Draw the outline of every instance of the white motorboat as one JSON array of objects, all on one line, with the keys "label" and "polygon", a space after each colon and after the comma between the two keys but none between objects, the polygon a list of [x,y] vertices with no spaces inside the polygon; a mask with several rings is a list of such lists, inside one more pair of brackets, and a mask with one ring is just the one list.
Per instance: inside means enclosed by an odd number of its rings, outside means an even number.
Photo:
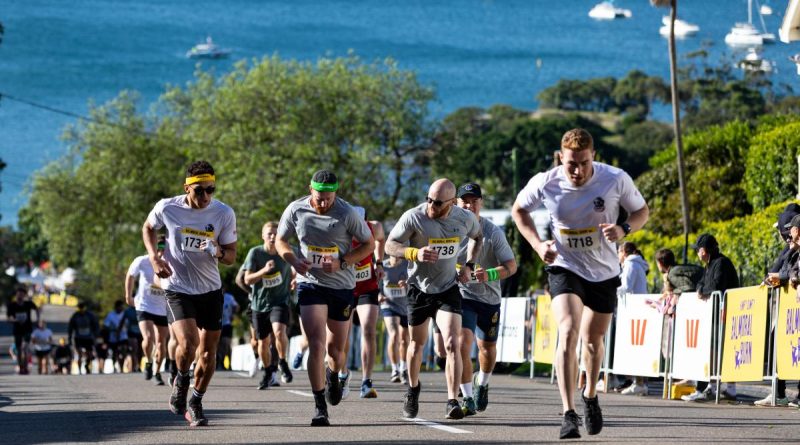
[{"label": "white motorboat", "polygon": [[800,75],[800,53],[797,53],[789,57],[789,60],[795,63],[797,70],[797,74]]},{"label": "white motorboat", "polygon": [[191,48],[186,54],[186,58],[209,58],[211,59],[224,58],[230,55],[231,50],[226,48],[222,48],[215,44],[210,36],[208,36],[205,43],[198,44]]},{"label": "white motorboat", "polygon": [[759,11],[762,16],[768,16],[773,14],[773,10],[770,6],[765,4],[760,6]]},{"label": "white motorboat", "polygon": [[[676,37],[687,37],[696,34],[699,30],[699,26],[676,18],[674,31]],[[668,37],[670,33],[670,17],[665,15],[662,19],[663,26],[659,29],[659,33],[663,36]]]},{"label": "white motorboat", "polygon": [[738,67],[747,71],[760,71],[766,73],[772,73],[775,69],[775,65],[772,61],[762,58],[760,51],[755,48],[749,48],[747,53],[743,60],[739,61]]},{"label": "white motorboat", "polygon": [[775,41],[775,34],[766,32],[766,26],[762,16],[759,10],[759,16],[761,23],[762,31],[757,30],[753,24],[752,15],[752,0],[748,0],[748,23],[737,23],[725,37],[726,44],[733,46],[759,46],[765,43],[771,43]]},{"label": "white motorboat", "polygon": [[620,8],[615,7],[612,1],[603,1],[592,8],[588,13],[589,17],[599,20],[612,20],[618,18],[629,18],[632,16],[632,12],[628,9]]}]

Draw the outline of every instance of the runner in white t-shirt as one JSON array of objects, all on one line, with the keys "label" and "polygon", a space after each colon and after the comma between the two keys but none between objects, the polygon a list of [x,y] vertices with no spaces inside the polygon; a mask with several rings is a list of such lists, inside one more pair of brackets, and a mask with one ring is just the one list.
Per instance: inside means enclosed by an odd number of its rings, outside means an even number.
[{"label": "runner in white t-shirt", "polygon": [[[170,408],[173,413],[185,415],[191,426],[203,426],[209,424],[202,409],[202,398],[215,371],[216,351],[220,339],[223,297],[218,262],[229,265],[234,263],[236,256],[236,221],[234,212],[229,206],[211,198],[216,189],[214,168],[207,162],[198,160],[189,166],[184,184],[184,194],[159,201],[150,213],[143,227],[143,238],[154,273],[159,277],[167,298],[168,320],[178,340],[176,358],[178,371],[170,400]],[[157,249],[156,231],[166,227],[168,241],[163,256],[159,256]],[[191,399],[187,402],[190,379],[189,369],[197,353],[199,355],[195,369],[194,387]]]},{"label": "runner in white t-shirt", "polygon": [[[585,425],[588,435],[598,434],[604,426],[595,388],[604,351],[603,339],[614,311],[620,271],[615,244],[630,233],[641,228],[648,220],[649,208],[630,178],[623,170],[593,161],[595,153],[591,135],[583,129],[573,129],[563,135],[559,157],[562,165],[534,176],[519,194],[513,206],[512,216],[520,231],[547,266],[550,289],[553,296],[552,311],[560,330],[556,366],[564,413],[560,435],[561,439],[579,437],[579,417],[575,411],[573,398],[578,369],[576,351],[578,338],[582,338],[587,380],[583,394]],[[544,241],[537,234],[530,212],[543,205],[549,212],[554,240]],[[631,215],[626,222],[617,225],[621,207]]]},{"label": "runner in white t-shirt", "polygon": [[[168,323],[166,315],[166,301],[163,289],[156,285],[152,266],[147,255],[136,257],[129,267],[125,282],[125,294],[128,305],[135,307],[139,326],[142,334],[142,347],[146,361],[145,366],[145,379],[150,380],[155,375],[156,384],[160,386],[165,385],[160,373],[162,361],[167,357],[167,343],[169,335]],[[162,254],[165,247],[165,237],[160,236],[157,245],[158,254]],[[134,287],[138,281],[138,287],[134,296]],[[153,371],[153,363],[155,359],[155,374]]]}]

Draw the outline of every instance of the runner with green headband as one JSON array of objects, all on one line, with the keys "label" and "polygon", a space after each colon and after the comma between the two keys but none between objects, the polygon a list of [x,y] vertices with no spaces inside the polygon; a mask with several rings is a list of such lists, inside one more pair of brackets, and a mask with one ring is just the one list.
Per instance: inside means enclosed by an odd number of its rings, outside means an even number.
[{"label": "runner with green headband", "polygon": [[[310,346],[307,366],[317,411],[311,421],[312,426],[329,426],[327,404],[336,405],[342,400],[342,386],[335,371],[344,368],[345,344],[349,330],[349,320],[354,301],[353,294],[356,282],[353,265],[372,253],[375,246],[375,241],[366,223],[349,203],[336,196],[338,181],[335,174],[326,170],[320,170],[313,175],[309,188],[310,195],[293,202],[284,211],[279,224],[276,245],[279,255],[294,268],[297,274],[297,289],[301,321]],[[296,238],[299,243],[299,252],[295,252],[289,241]],[[351,247],[354,239],[361,244],[355,248]],[[326,351],[328,355],[327,368],[325,361]]]}]

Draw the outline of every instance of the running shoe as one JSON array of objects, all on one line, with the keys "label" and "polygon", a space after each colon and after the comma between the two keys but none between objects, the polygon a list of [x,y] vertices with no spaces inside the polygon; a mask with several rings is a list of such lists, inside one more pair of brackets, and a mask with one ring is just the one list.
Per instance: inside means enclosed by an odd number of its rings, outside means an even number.
[{"label": "running shoe", "polygon": [[280,380],[278,377],[278,373],[275,367],[273,365],[271,372],[269,372],[270,378],[270,386],[277,387],[281,387]]},{"label": "running shoe", "polygon": [[204,415],[202,405],[202,403],[197,402],[199,403],[189,404],[187,409],[184,415],[185,419],[189,422],[189,426],[194,427],[200,426],[204,426],[208,425],[208,419]]},{"label": "running shoe", "polygon": [[349,397],[350,391],[349,385],[351,374],[352,373],[348,372],[347,376],[343,378],[339,375],[339,379],[341,390],[341,400],[345,400]]},{"label": "running shoe", "polygon": [[360,394],[360,398],[377,398],[377,394],[376,390],[372,387],[372,383],[371,379],[366,379],[362,381]]},{"label": "running shoe", "polygon": [[281,381],[284,383],[291,383],[293,379],[293,375],[291,371],[287,362],[282,359],[279,364],[279,368],[281,376]]},{"label": "running shoe", "polygon": [[325,393],[324,393],[326,402],[332,406],[335,406],[339,404],[342,398],[342,390],[338,376],[327,367],[325,371],[326,378]]},{"label": "running shoe", "polygon": [[457,420],[459,419],[463,419],[465,415],[464,412],[456,399],[451,399],[447,401],[446,412],[446,419],[453,419]]},{"label": "running shoe", "polygon": [[189,390],[189,380],[188,376],[184,377],[182,380],[180,376],[177,376],[173,384],[173,388],[169,403],[171,412],[178,415],[184,414],[186,411],[188,390]]},{"label": "running shoe", "polygon": [[789,401],[788,402],[788,406],[791,407],[796,407],[794,408],[800,407],[800,399],[796,398]]},{"label": "running shoe", "polygon": [[475,400],[471,397],[464,398],[461,406],[464,416],[471,416],[476,414],[476,405]]},{"label": "running shoe", "polygon": [[681,400],[689,402],[705,402],[711,400],[715,395],[710,391],[697,391],[697,390],[692,393],[687,395],[681,396]]},{"label": "running shoe", "polygon": [[419,408],[419,397],[421,386],[418,382],[418,385],[415,389],[409,386],[407,391],[404,396],[404,400],[403,413],[406,418],[414,418],[417,416]]},{"label": "running shoe", "polygon": [[648,391],[647,386],[634,383],[628,387],[623,390],[620,394],[625,395],[638,395],[643,396],[647,395]]},{"label": "running shoe", "polygon": [[150,380],[152,379],[153,375],[153,366],[152,362],[146,362],[144,372],[145,376],[145,380],[149,381]]},{"label": "running shoe", "polygon": [[401,381],[400,372],[397,370],[393,370],[391,374],[389,382],[392,383],[400,383]]},{"label": "running shoe", "polygon": [[579,431],[580,419],[576,412],[573,410],[568,410],[564,415],[560,432],[559,439],[565,439],[580,438],[581,436]]},{"label": "running shoe", "polygon": [[330,426],[328,415],[327,408],[324,395],[314,395],[315,403],[315,414],[311,422],[311,426]]},{"label": "running shoe", "polygon": [[476,410],[481,412],[486,410],[489,402],[488,398],[489,386],[488,384],[484,385],[479,385],[477,382],[477,372],[473,378],[473,396],[475,400],[475,405]]},{"label": "running shoe", "polygon": [[403,385],[407,385],[409,384],[408,371],[406,370],[402,370],[401,372],[400,379],[401,377],[401,382]]},{"label": "running shoe", "polygon": [[584,404],[584,425],[588,434],[593,435],[600,433],[603,427],[603,420],[602,413],[597,396],[591,399],[587,398],[581,394]]},{"label": "running shoe", "polygon": [[258,390],[265,390],[269,388],[271,379],[271,375],[265,372],[263,375],[261,380],[258,386]]},{"label": "running shoe", "polygon": [[780,398],[776,398],[773,404],[773,395],[771,392],[768,396],[763,399],[755,401],[754,404],[756,406],[768,407],[777,406],[789,406],[789,402],[788,397]]},{"label": "running shoe", "polygon": [[158,372],[154,374],[155,381],[155,385],[158,386],[165,386],[165,384],[164,380],[163,380],[160,372]]},{"label": "running shoe", "polygon": [[295,369],[300,369],[301,366],[303,361],[303,354],[302,352],[298,352],[295,356],[292,363],[292,367]]},{"label": "running shoe", "polygon": [[728,391],[730,390],[726,388],[726,389],[721,392],[720,395],[720,399],[725,400],[732,401],[736,401],[737,397],[736,393],[732,393]]}]

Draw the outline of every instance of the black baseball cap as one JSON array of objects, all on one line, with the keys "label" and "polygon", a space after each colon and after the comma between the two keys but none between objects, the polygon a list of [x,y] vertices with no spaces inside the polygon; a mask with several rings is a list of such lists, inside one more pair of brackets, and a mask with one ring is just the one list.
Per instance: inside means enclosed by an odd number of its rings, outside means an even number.
[{"label": "black baseball cap", "polygon": [[789,223],[785,224],[782,228],[789,229],[793,227],[797,227],[800,228],[800,214],[793,216]]},{"label": "black baseball cap", "polygon": [[479,198],[482,198],[482,193],[481,189],[479,185],[475,183],[467,183],[460,186],[457,191],[457,197],[461,198],[466,195],[472,195]]},{"label": "black baseball cap", "polygon": [[702,247],[702,248],[711,249],[719,247],[717,241],[713,235],[706,233],[699,235],[696,241],[691,247],[696,250]]}]

